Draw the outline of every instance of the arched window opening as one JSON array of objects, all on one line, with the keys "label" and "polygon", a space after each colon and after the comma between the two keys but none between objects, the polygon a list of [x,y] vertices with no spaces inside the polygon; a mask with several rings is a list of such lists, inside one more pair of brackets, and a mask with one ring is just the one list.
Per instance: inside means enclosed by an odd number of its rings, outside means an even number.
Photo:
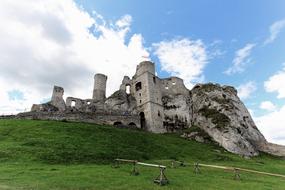
[{"label": "arched window opening", "polygon": [[146,122],[144,112],[140,112],[139,117],[140,115],[140,121],[141,129],[146,130]]},{"label": "arched window opening", "polygon": [[123,122],[117,121],[116,122],[115,121],[113,125],[117,127],[124,125],[121,123]]},{"label": "arched window opening", "polygon": [[136,83],[135,87],[136,91],[140,91],[138,90],[142,89],[142,84],[143,83],[139,82],[137,83]]},{"label": "arched window opening", "polygon": [[135,123],[133,122],[129,123],[128,126],[132,128],[136,128],[137,127]]},{"label": "arched window opening", "polygon": [[73,100],[71,102],[71,107],[75,107],[76,102],[77,101]]},{"label": "arched window opening", "polygon": [[130,94],[130,85],[128,83],[126,86],[126,94]]},{"label": "arched window opening", "polygon": [[154,76],[153,78],[153,82],[156,83],[156,77]]}]

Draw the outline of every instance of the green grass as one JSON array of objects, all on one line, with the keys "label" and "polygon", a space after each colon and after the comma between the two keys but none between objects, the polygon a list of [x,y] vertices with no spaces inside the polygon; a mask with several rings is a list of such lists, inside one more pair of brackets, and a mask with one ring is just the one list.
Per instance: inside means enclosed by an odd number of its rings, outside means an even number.
[{"label": "green grass", "polygon": [[203,144],[182,139],[176,134],[167,134],[161,135],[126,129],[118,129],[111,126],[105,126],[90,124],[49,121],[17,120],[0,120],[0,189],[126,189],[189,189],[193,190],[232,189],[264,189],[285,190],[285,179],[246,173],[241,173],[241,181],[233,180],[234,174],[228,171],[206,168],[202,168],[202,174],[193,174],[193,166],[174,168],[167,168],[166,174],[170,181],[169,185],[161,187],[154,184],[153,180],[159,173],[157,168],[139,166],[140,176],[130,176],[131,165],[125,164],[116,169],[111,167],[112,159],[117,158],[135,159],[149,163],[163,164],[169,166],[171,159],[181,160],[193,164],[194,162],[241,167],[274,173],[285,174],[285,161],[276,157],[264,154],[252,159],[245,159],[241,157],[227,152],[213,144]]}]

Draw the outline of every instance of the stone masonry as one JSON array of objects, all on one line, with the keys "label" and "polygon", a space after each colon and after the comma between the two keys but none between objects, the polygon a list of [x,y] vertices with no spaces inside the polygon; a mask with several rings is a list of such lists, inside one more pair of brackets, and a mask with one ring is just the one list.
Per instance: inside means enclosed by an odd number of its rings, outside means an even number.
[{"label": "stone masonry", "polygon": [[[67,97],[66,101],[63,100],[64,89],[62,87],[54,86],[51,101],[44,104],[34,104],[30,112],[18,114],[18,118],[63,120],[86,122],[136,128],[156,133],[174,132],[178,131],[182,132],[194,128],[198,129],[227,150],[234,153],[246,156],[253,156],[258,155],[260,151],[268,152],[276,155],[285,156],[284,146],[279,146],[268,143],[255,125],[248,111],[237,95],[237,91],[233,87],[210,83],[206,84],[197,84],[192,90],[188,90],[185,86],[183,80],[177,77],[172,77],[161,79],[155,75],[155,64],[149,61],[144,61],[137,66],[135,75],[131,78],[127,76],[124,77],[118,91],[114,92],[111,96],[106,97],[106,88],[107,76],[97,73],[94,77],[94,86],[92,98],[88,99],[83,99],[72,97]],[[202,141],[201,137],[194,137]]]}]

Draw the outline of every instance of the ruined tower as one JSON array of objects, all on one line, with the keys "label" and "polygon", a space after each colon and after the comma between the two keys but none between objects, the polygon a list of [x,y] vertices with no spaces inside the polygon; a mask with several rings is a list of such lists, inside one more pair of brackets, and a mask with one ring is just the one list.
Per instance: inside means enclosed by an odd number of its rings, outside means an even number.
[{"label": "ruined tower", "polygon": [[146,130],[158,133],[165,132],[165,130],[163,127],[163,123],[164,113],[161,98],[160,84],[160,80],[155,75],[155,68],[154,63],[148,61],[144,61],[137,66],[136,73],[133,78],[133,83],[131,91],[137,102],[137,108],[139,112],[141,120],[141,127],[146,129]]},{"label": "ruined tower", "polygon": [[96,75],[95,73],[94,79],[94,83],[93,96],[93,100],[96,101],[104,101],[106,98],[106,86],[107,76],[103,74],[97,73]]},{"label": "ruined tower", "polygon": [[63,88],[58,86],[54,86],[52,95],[51,102],[50,102],[53,106],[57,107],[59,111],[64,111],[66,108],[65,102],[63,98],[64,90]]}]

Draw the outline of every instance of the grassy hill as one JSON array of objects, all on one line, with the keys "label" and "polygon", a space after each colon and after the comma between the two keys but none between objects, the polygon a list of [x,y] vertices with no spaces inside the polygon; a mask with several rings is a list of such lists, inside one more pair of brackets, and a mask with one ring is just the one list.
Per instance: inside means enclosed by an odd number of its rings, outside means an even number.
[{"label": "grassy hill", "polygon": [[252,159],[245,159],[225,151],[216,145],[212,144],[203,144],[192,141],[187,141],[181,138],[176,134],[151,134],[146,132],[124,129],[118,129],[111,126],[105,126],[90,124],[49,121],[14,120],[0,120],[0,189],[126,189],[201,189],[205,190],[212,189],[276,189],[285,190],[285,179],[247,173],[241,173],[241,181],[233,180],[234,173],[228,171],[206,168],[202,168],[202,174],[193,174],[193,166],[174,168],[167,168],[166,174],[170,181],[169,185],[161,187],[154,184],[153,180],[159,173],[157,168],[139,166],[140,176],[130,176],[131,165],[125,164],[115,170],[110,165],[115,158],[135,159],[149,163],[163,164],[169,166],[171,159],[181,160],[193,164],[194,162],[247,168],[262,171],[285,174],[285,160],[264,154]]}]

